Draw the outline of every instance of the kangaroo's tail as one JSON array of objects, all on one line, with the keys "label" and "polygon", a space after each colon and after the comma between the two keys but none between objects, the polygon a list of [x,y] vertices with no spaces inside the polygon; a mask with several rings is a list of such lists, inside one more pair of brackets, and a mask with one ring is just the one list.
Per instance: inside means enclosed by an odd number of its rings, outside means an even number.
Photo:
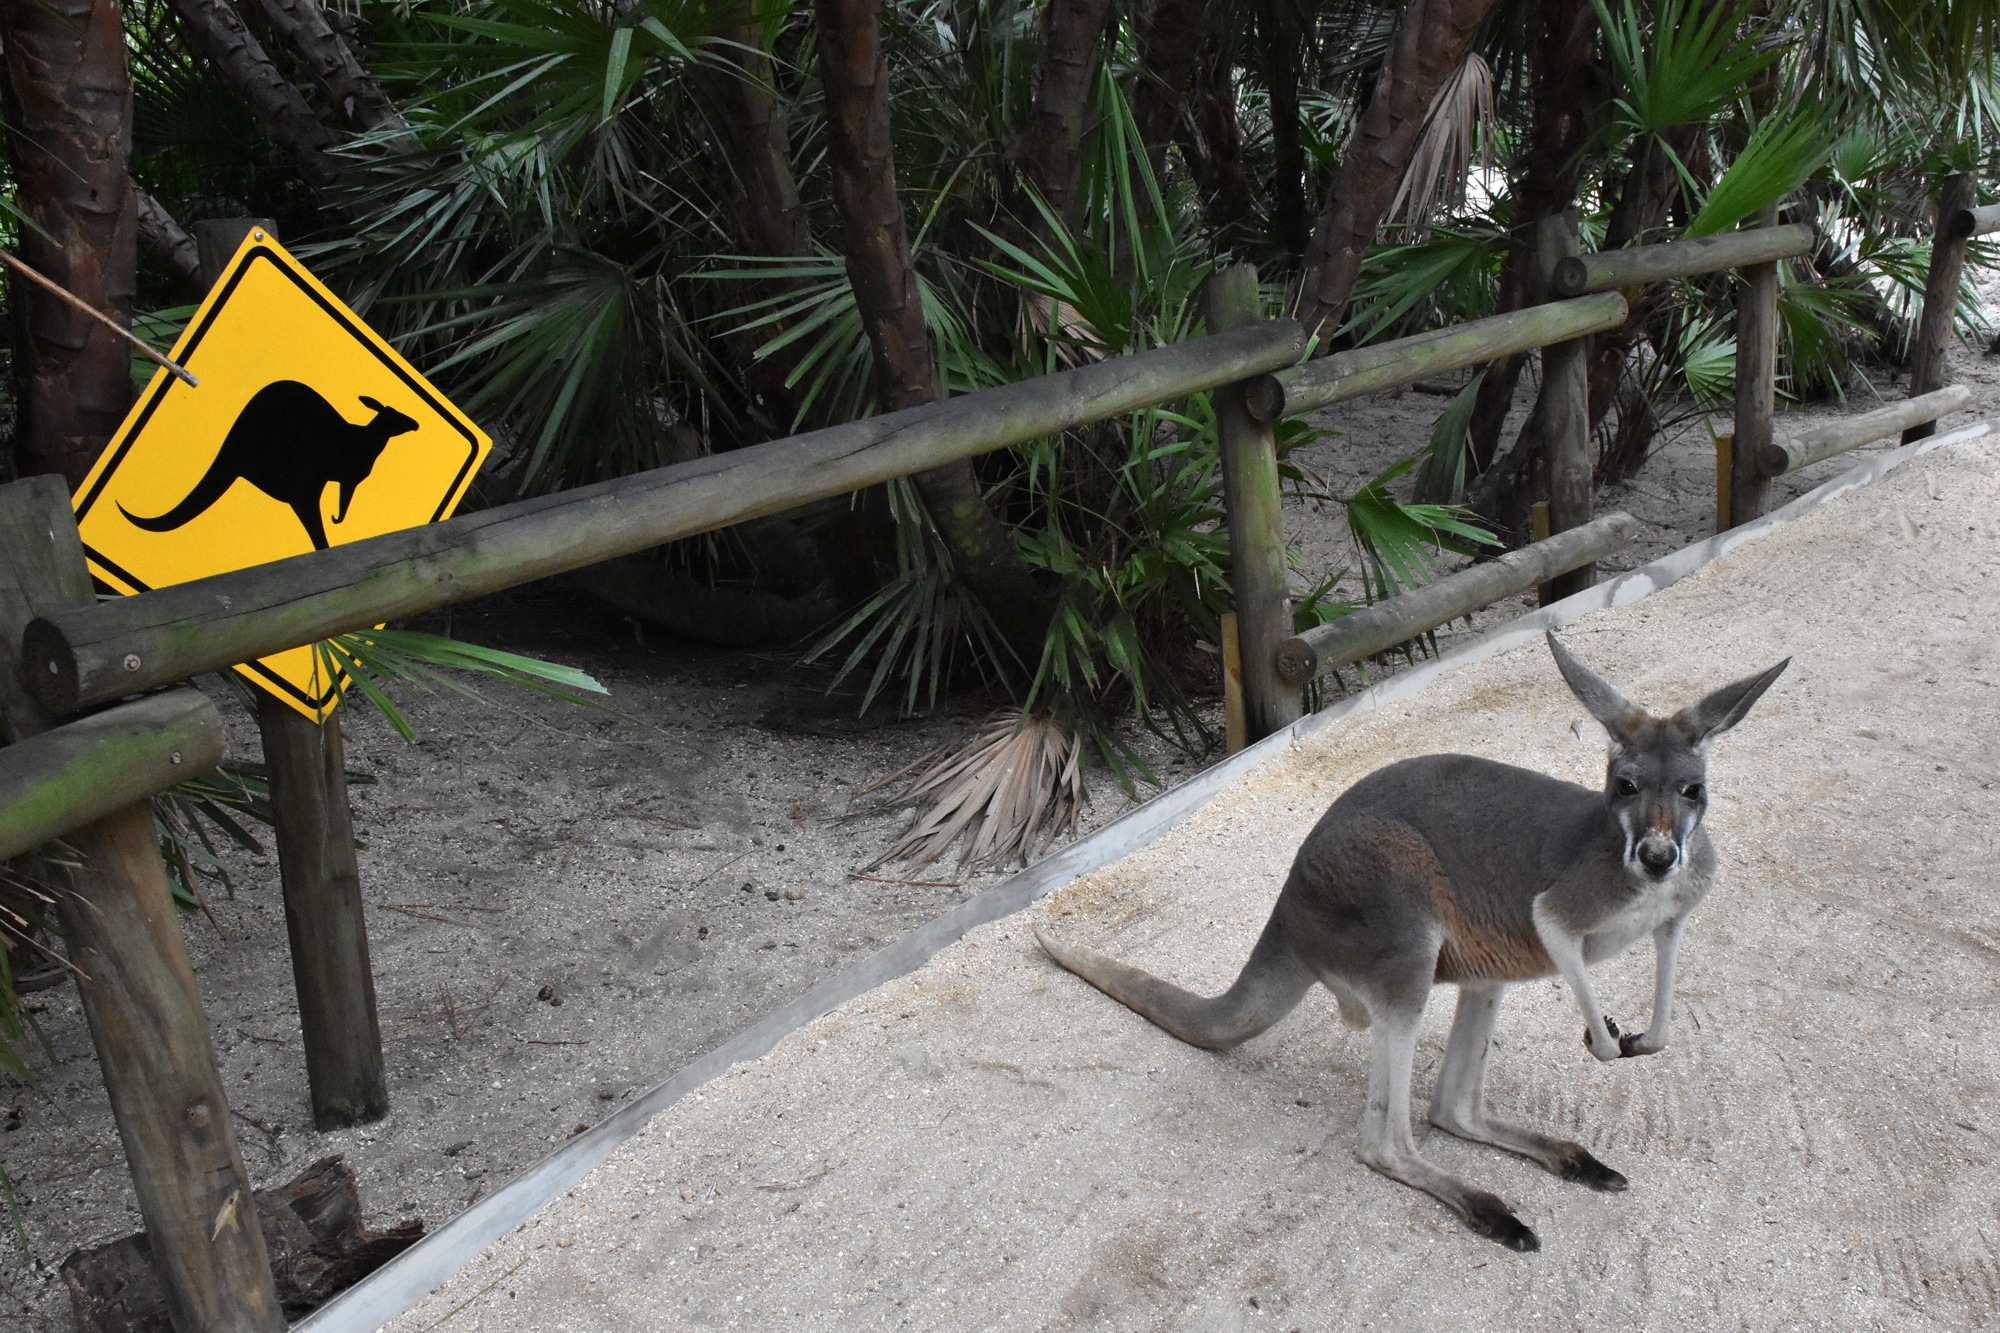
[{"label": "kangaroo's tail", "polygon": [[1088,948],[1062,943],[1035,926],[1036,939],[1054,961],[1183,1041],[1208,1049],[1227,1050],[1265,1031],[1294,1008],[1317,979],[1297,957],[1275,919],[1268,923],[1236,981],[1221,996],[1203,997]]},{"label": "kangaroo's tail", "polygon": [[165,514],[150,518],[133,514],[121,504],[119,508],[128,520],[136,526],[147,531],[162,532],[176,529],[198,516],[217,501],[238,478],[238,473],[218,458],[186,497]]}]

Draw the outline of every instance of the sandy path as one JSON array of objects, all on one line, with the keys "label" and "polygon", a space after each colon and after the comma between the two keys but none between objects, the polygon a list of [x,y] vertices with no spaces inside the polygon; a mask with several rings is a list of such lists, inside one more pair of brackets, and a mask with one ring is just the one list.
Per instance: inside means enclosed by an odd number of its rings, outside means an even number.
[{"label": "sandy path", "polygon": [[[1993,1199],[2000,1047],[1991,1022],[2000,938],[1992,849],[2000,770],[1992,691],[2000,679],[2000,459],[1990,438],[1939,450],[1731,555],[1652,599],[1576,623],[1567,641],[1642,700],[1666,706],[1789,654],[1795,665],[1713,760],[1711,826],[1728,868],[1685,949],[1675,1046],[1659,1058],[1601,1066],[1585,1057],[1570,997],[1551,981],[1512,992],[1489,1087],[1497,1108],[1575,1135],[1634,1180],[1627,1196],[1596,1196],[1494,1152],[1433,1136],[1431,1154],[1514,1202],[1546,1247],[1524,1258],[1471,1235],[1431,1200],[1353,1162],[1366,1039],[1339,1027],[1322,992],[1271,1033],[1224,1057],[1181,1046],[1043,960],[1018,917],[976,931],[917,973],[848,1004],[659,1116],[603,1168],[484,1254],[391,1328],[577,1330],[688,1327],[1522,1327],[1961,1328],[1996,1322],[2000,1240]],[[1415,698],[1333,727],[1247,775],[1163,838],[1037,906],[1070,933],[1179,980],[1214,989],[1228,981],[1265,916],[1291,851],[1334,794],[1390,758],[1450,748],[1492,755],[1591,783],[1602,746],[1539,649],[1522,649],[1445,677]],[[1643,1016],[1651,961],[1635,953],[1600,971],[1602,996],[1617,1017]],[[1449,993],[1435,996],[1418,1062],[1417,1095],[1426,1097],[1449,1017]]]}]

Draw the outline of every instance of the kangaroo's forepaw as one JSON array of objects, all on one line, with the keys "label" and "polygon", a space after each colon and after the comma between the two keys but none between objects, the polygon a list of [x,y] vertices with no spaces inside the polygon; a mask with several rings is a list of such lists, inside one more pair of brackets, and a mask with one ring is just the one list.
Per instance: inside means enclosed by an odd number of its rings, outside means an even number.
[{"label": "kangaroo's forepaw", "polygon": [[1629,1181],[1619,1172],[1603,1163],[1579,1144],[1565,1141],[1557,1172],[1560,1176],[1601,1192],[1622,1192],[1628,1189]]},{"label": "kangaroo's forepaw", "polygon": [[1472,1230],[1518,1252],[1534,1252],[1540,1249],[1539,1239],[1533,1231],[1518,1219],[1508,1206],[1498,1197],[1482,1191],[1470,1191],[1465,1199],[1464,1218]]},{"label": "kangaroo's forepaw", "polygon": [[1606,1062],[1620,1058],[1624,1054],[1623,1043],[1627,1038],[1621,1033],[1614,1020],[1607,1015],[1602,1019],[1609,1036],[1609,1044],[1601,1047],[1596,1041],[1592,1030],[1586,1027],[1583,1037],[1584,1045],[1596,1059]]}]

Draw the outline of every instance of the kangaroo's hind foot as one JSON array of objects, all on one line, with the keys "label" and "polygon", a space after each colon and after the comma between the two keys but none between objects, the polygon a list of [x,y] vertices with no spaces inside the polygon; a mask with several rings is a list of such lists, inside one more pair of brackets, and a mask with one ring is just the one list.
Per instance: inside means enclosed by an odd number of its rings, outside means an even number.
[{"label": "kangaroo's hind foot", "polygon": [[1520,1253],[1540,1250],[1539,1238],[1500,1197],[1472,1186],[1426,1160],[1416,1148],[1410,1121],[1410,1084],[1421,1006],[1412,1012],[1375,1015],[1375,1033],[1360,1145],[1356,1155],[1363,1163],[1382,1174],[1433,1196],[1461,1217],[1473,1231]]},{"label": "kangaroo's hind foot", "polygon": [[1430,1123],[1454,1136],[1499,1148],[1529,1158],[1553,1174],[1603,1192],[1619,1192],[1627,1189],[1629,1181],[1578,1143],[1490,1117],[1483,1103],[1483,1085],[1486,1061],[1504,985],[1463,986],[1429,1114]]}]

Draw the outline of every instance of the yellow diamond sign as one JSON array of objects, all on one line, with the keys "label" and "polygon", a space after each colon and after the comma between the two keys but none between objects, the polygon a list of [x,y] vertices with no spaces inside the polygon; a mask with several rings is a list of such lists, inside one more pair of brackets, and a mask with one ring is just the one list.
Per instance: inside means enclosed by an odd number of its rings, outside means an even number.
[{"label": "yellow diamond sign", "polygon": [[[437,521],[452,513],[491,446],[487,436],[275,241],[253,229],[175,344],[173,358],[200,382],[194,388],[164,370],[156,373],[74,498],[79,528],[93,575],[117,592],[133,594]],[[310,717],[321,718],[339,694],[309,645],[239,666],[236,670]]]}]

